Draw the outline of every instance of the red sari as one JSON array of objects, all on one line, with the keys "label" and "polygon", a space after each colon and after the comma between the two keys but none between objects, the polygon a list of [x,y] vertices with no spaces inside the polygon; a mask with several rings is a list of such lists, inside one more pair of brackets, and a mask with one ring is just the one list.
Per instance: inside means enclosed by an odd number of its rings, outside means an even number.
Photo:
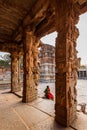
[{"label": "red sari", "polygon": [[50,91],[50,88],[48,86],[45,91],[44,90],[46,98],[53,100],[54,100],[54,96],[53,95]]}]

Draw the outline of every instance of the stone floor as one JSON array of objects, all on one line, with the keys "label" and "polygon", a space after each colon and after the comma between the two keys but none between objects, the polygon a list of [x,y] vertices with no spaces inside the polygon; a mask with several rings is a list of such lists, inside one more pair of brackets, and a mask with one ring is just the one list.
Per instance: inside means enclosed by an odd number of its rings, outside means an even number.
[{"label": "stone floor", "polygon": [[0,130],[87,130],[87,115],[86,115],[82,113],[81,112],[77,113],[77,118],[76,120],[70,127],[66,128],[62,127],[56,123],[54,118],[55,116],[54,105],[54,101],[49,100],[38,97],[38,99],[31,103],[27,103],[27,104],[21,102],[21,96],[17,96],[20,92],[15,94],[18,94],[16,95],[15,95],[9,92],[8,88],[7,90],[3,91],[1,89],[0,94]]}]

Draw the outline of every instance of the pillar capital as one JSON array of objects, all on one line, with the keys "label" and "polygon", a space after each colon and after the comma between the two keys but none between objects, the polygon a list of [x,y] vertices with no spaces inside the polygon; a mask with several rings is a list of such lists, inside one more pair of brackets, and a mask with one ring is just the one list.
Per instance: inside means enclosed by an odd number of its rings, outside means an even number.
[{"label": "pillar capital", "polygon": [[15,51],[16,52],[11,52],[11,56],[12,60],[13,58],[18,59],[20,59],[23,54],[23,52]]},{"label": "pillar capital", "polygon": [[29,35],[34,36],[34,33],[35,29],[31,26],[33,25],[29,26],[26,26],[24,29],[24,33],[28,33]]}]

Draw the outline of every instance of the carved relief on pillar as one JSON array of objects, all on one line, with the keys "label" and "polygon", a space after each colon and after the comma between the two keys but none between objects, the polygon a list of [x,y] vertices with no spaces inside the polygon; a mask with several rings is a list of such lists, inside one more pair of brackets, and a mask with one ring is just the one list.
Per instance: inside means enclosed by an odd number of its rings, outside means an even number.
[{"label": "carved relief on pillar", "polygon": [[24,45],[24,83],[23,98],[23,102],[29,102],[35,100],[37,97],[37,87],[39,80],[39,68],[38,55],[38,51],[39,43],[40,43],[38,39],[34,36],[33,32],[27,32],[26,30],[25,34]]},{"label": "carved relief on pillar", "polygon": [[19,80],[19,57],[17,52],[15,53],[11,53],[11,92],[14,92],[22,90],[21,89],[20,83]]},{"label": "carved relief on pillar", "polygon": [[[70,35],[69,38],[68,40],[67,38],[67,60],[66,64],[67,68],[66,75],[67,73],[67,84],[68,88],[67,86],[68,100],[67,105],[70,109],[70,120],[75,118],[76,110],[77,102],[76,98],[77,94],[76,88],[77,80],[77,72],[79,64],[78,63],[77,53],[78,53],[76,49],[76,40],[78,36],[79,35],[78,30],[75,25],[74,18],[72,23],[72,24],[71,28],[72,26],[71,30],[68,35]],[[71,36],[71,40],[70,38]]]},{"label": "carved relief on pillar", "polygon": [[39,64],[38,53],[38,51],[39,53],[38,48],[40,44],[40,42],[37,38],[36,40],[36,37],[32,36],[32,41],[30,44],[28,40],[28,47],[26,49],[26,53],[27,51],[26,56],[26,64],[28,68],[25,69],[27,69],[27,73],[31,75],[32,75],[34,81],[32,81],[36,84],[34,85],[37,86],[39,81],[39,70],[40,72],[39,68]]},{"label": "carved relief on pillar", "polygon": [[34,80],[36,87],[36,89],[39,83],[40,67],[40,64],[38,54],[39,54],[39,50],[38,49],[40,46],[40,39],[39,41],[36,37],[35,40],[33,43],[32,54],[33,52],[33,70]]},{"label": "carved relief on pillar", "polygon": [[[78,18],[75,13],[76,13],[74,9],[75,9],[71,2],[68,0],[67,0],[67,5],[65,0],[65,2],[62,0],[61,5],[62,6],[61,8],[58,6],[59,11],[57,17],[58,15],[58,19],[60,19],[58,22],[57,26],[58,32],[58,36],[56,42],[56,71],[57,69],[56,78],[56,120],[60,123],[65,125],[69,125],[76,117],[76,107],[77,103],[76,96],[77,95],[75,85],[76,87],[77,77],[78,62],[77,55],[76,44],[76,40],[78,36],[79,35],[78,30],[75,25],[78,20],[76,19]],[[66,4],[66,8],[65,6]],[[64,8],[64,12],[63,10]],[[66,113],[68,114],[65,114]]]}]

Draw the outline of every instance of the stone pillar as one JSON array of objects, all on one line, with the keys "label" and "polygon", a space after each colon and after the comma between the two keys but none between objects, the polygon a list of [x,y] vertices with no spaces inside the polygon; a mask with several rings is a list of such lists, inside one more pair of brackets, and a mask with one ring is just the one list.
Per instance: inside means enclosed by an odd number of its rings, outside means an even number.
[{"label": "stone pillar", "polygon": [[19,58],[17,54],[16,56],[13,52],[11,55],[11,92],[16,92],[21,90],[21,88],[19,78]]},{"label": "stone pillar", "polygon": [[21,85],[20,72],[20,61],[21,55],[19,55],[18,58],[18,84],[21,89]]},{"label": "stone pillar", "polygon": [[76,118],[76,109],[77,105],[76,94],[77,96],[75,85],[76,87],[77,77],[77,73],[78,63],[76,45],[76,40],[78,36],[79,35],[78,30],[75,25],[77,21],[78,17],[76,16],[78,15],[76,11],[75,13],[75,9],[71,1],[69,0],[57,0],[58,3],[55,4],[57,4],[56,13],[57,11],[56,17],[57,15],[57,24],[58,36],[56,40],[56,50],[55,54],[56,60],[56,77],[55,75],[56,81],[55,85],[56,89],[56,96],[55,113],[56,114],[55,118],[58,123],[65,126],[69,126]]},{"label": "stone pillar", "polygon": [[38,41],[34,36],[32,32],[25,31],[27,32],[25,32],[24,41],[24,62],[23,60],[24,66],[23,64],[24,68],[24,80],[23,84],[24,82],[23,87],[23,102],[30,102],[36,99],[37,97],[37,88],[38,82],[39,76],[38,78],[39,73],[38,58],[38,47],[39,43]]}]

